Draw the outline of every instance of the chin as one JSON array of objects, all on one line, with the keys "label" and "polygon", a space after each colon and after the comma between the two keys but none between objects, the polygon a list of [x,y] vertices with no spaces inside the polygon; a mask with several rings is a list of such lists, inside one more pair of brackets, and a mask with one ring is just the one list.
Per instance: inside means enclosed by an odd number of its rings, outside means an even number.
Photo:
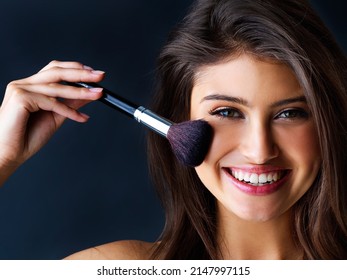
[{"label": "chin", "polygon": [[244,202],[243,205],[238,207],[226,207],[228,212],[239,219],[244,221],[256,223],[262,223],[277,219],[280,216],[284,213],[284,211],[279,209],[276,207],[270,207],[258,206],[258,207],[253,203],[249,203],[247,206]]}]

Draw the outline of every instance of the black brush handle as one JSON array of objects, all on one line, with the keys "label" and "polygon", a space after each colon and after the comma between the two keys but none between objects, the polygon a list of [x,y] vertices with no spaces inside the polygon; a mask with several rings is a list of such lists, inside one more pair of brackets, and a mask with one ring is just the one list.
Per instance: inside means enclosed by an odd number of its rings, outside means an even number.
[{"label": "black brush handle", "polygon": [[149,110],[142,106],[139,106],[134,104],[122,97],[117,95],[109,90],[102,87],[96,83],[74,82],[64,82],[64,84],[77,87],[92,88],[98,87],[103,88],[103,96],[98,100],[135,119],[137,121],[163,136],[166,137],[169,129],[173,123]]},{"label": "black brush handle", "polygon": [[112,107],[125,114],[133,118],[134,118],[135,111],[139,108],[139,106],[114,93],[107,89],[101,86],[96,83],[92,83],[76,82],[75,83],[69,82],[65,82],[65,84],[77,87],[92,88],[103,88],[103,96],[98,100],[100,101],[107,105]]}]

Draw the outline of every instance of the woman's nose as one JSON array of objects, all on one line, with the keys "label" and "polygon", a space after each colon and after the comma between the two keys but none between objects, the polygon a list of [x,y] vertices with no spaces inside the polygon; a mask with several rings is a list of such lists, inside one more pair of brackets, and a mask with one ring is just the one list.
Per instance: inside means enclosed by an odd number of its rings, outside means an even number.
[{"label": "woman's nose", "polygon": [[240,144],[241,152],[246,159],[249,163],[256,164],[264,164],[275,158],[279,156],[279,151],[278,147],[275,142],[274,136],[271,128],[268,124],[258,121],[248,124],[242,140]]}]

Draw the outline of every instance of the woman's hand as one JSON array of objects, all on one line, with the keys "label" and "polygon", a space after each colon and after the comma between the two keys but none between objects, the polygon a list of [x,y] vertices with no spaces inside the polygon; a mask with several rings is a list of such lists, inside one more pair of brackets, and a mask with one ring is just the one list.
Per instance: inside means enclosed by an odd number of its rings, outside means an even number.
[{"label": "woman's hand", "polygon": [[61,81],[74,82],[98,82],[102,80],[104,76],[104,72],[94,70],[77,62],[67,62],[53,61],[40,71],[32,76],[9,83],[6,90],[3,102],[0,108],[0,186],[14,170],[26,160],[34,154],[44,145],[61,125],[66,118],[79,122],[87,122],[88,116],[77,111],[79,108],[93,100],[99,99],[102,94],[102,88],[96,88],[92,90],[70,86],[62,85]]}]

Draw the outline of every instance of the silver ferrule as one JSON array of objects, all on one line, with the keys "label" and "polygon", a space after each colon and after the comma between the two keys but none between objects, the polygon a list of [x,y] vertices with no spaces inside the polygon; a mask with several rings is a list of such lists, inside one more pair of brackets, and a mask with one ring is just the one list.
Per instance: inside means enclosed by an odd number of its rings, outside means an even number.
[{"label": "silver ferrule", "polygon": [[164,118],[156,114],[149,110],[144,107],[140,106],[135,110],[134,114],[134,118],[139,122],[145,125],[149,128],[160,134],[165,137],[166,137],[169,129],[172,124],[173,123]]}]

